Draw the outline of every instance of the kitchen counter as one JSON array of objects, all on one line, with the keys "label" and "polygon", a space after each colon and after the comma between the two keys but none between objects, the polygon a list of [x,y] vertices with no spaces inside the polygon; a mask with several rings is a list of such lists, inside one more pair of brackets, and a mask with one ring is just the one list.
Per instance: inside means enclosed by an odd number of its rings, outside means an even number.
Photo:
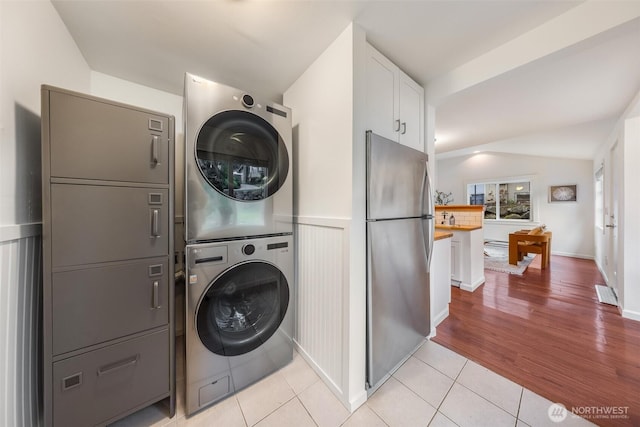
[{"label": "kitchen counter", "polygon": [[453,232],[436,231],[434,235],[434,241],[435,241],[452,237],[453,236]]},{"label": "kitchen counter", "polygon": [[482,225],[452,225],[440,224],[436,224],[435,227],[436,230],[441,230],[462,231],[470,231],[477,230],[482,228]]}]

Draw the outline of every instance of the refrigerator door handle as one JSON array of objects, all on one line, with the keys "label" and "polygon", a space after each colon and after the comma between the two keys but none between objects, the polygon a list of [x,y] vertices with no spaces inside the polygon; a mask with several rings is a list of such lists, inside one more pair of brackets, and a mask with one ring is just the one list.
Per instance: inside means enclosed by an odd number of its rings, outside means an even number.
[{"label": "refrigerator door handle", "polygon": [[[431,261],[434,241],[435,228],[433,216],[433,198],[431,180],[428,171],[428,165],[425,163],[425,172],[423,194],[423,211],[426,210],[427,225],[425,225],[425,221],[423,221],[423,226],[425,242],[425,247],[427,259],[427,272],[430,272]],[[424,208],[426,203],[426,209]]]}]

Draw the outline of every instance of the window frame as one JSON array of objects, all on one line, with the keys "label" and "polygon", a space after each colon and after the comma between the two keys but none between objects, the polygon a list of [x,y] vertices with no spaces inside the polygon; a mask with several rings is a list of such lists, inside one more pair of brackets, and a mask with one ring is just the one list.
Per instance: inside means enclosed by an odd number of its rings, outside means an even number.
[{"label": "window frame", "polygon": [[[484,218],[484,211],[483,214],[483,221],[493,224],[524,224],[528,225],[533,223],[537,223],[538,211],[538,199],[535,195],[535,175],[524,175],[522,176],[513,176],[497,178],[479,179],[467,180],[464,187],[465,201],[467,205],[470,205],[470,194],[468,190],[470,185],[476,185],[480,184],[485,185],[495,185],[497,189],[503,184],[529,182],[529,191],[530,215],[529,219],[510,219],[500,218],[490,219]],[[499,197],[496,197],[496,209],[499,216]],[[486,202],[482,204],[486,207]]]}]

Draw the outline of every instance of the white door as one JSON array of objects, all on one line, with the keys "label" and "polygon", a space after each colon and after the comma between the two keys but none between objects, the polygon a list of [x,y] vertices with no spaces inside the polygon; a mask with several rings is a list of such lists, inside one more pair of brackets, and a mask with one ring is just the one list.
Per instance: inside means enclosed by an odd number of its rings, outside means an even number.
[{"label": "white door", "polygon": [[619,155],[618,141],[610,148],[610,171],[608,191],[609,194],[607,211],[605,213],[605,228],[607,231],[607,248],[608,246],[606,266],[608,281],[608,285],[614,288],[617,294],[619,294],[617,284],[618,248],[618,226],[619,204],[619,184],[621,180],[620,174],[621,170],[620,166],[622,162]]},{"label": "white door", "polygon": [[399,124],[396,120],[398,112],[394,110],[397,100],[396,82],[398,70],[396,66],[371,46],[367,46],[368,50],[367,55],[367,66],[366,70],[367,76],[366,101],[367,107],[367,128],[379,135],[398,142],[398,131]]},{"label": "white door", "polygon": [[399,85],[399,103],[400,135],[399,142],[405,145],[420,151],[425,151],[424,141],[421,133],[423,118],[423,105],[424,93],[423,89],[407,76],[400,72]]}]

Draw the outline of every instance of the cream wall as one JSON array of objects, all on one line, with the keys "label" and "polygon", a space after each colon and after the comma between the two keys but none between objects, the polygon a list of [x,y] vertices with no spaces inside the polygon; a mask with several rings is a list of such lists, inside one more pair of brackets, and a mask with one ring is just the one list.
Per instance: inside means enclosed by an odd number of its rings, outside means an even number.
[{"label": "cream wall", "polygon": [[[502,153],[481,153],[473,155],[437,160],[437,190],[453,193],[454,200],[453,204],[466,204],[466,185],[475,181],[514,177],[532,178],[531,199],[534,205],[534,223],[490,222],[484,221],[484,239],[508,241],[509,232],[543,223],[553,232],[552,254],[589,258],[595,257],[594,237],[594,197],[593,162],[589,160],[578,160],[517,155]],[[555,203],[548,203],[548,186],[560,184],[577,184],[577,202]]]}]

